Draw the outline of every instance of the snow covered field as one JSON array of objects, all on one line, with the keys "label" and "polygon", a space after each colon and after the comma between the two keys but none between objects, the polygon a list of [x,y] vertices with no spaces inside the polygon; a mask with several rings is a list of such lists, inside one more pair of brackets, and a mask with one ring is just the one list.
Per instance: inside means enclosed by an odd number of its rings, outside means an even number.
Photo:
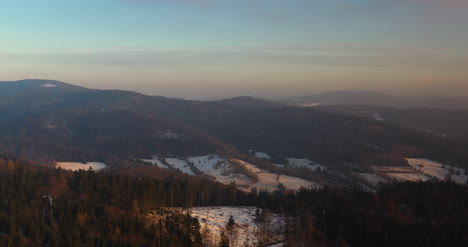
[{"label": "snow covered field", "polygon": [[74,162],[56,162],[56,168],[62,168],[62,169],[75,171],[80,170],[87,170],[90,168],[96,171],[102,170],[102,169],[106,168],[106,164],[98,162],[90,162],[86,163]]},{"label": "snow covered field", "polygon": [[403,181],[418,182],[422,182],[430,180],[430,177],[420,173],[386,173],[387,176],[398,181]]},{"label": "snow covered field", "polygon": [[289,158],[286,160],[288,161],[288,165],[294,168],[305,168],[315,171],[319,168],[323,170],[326,170],[326,168],[314,162],[307,159]]},{"label": "snow covered field", "polygon": [[166,158],[165,161],[174,168],[179,170],[184,173],[191,175],[195,175],[195,174],[190,167],[187,162],[178,158]]},{"label": "snow covered field", "polygon": [[219,156],[215,154],[211,154],[211,155],[200,156],[196,157],[189,157],[188,160],[189,162],[193,163],[196,168],[202,172],[207,173],[213,172],[221,163],[225,162],[225,160]]},{"label": "snow covered field", "polygon": [[162,168],[169,168],[166,165],[161,162],[157,156],[153,156],[153,158],[151,159],[142,159],[142,161],[150,163],[154,166],[156,166]]},{"label": "snow covered field", "polygon": [[271,156],[269,154],[262,152],[255,152],[255,156],[260,159],[269,160],[271,160]]},{"label": "snow covered field", "polygon": [[454,167],[436,162],[431,160],[425,159],[412,159],[408,158],[407,160],[410,166],[414,168],[424,174],[435,177],[440,180],[446,180],[449,174],[451,180],[457,183],[463,184],[467,182],[468,178],[465,174],[465,169]]},{"label": "snow covered field", "polygon": [[355,174],[369,183],[374,186],[379,184],[380,183],[386,183],[390,182],[386,179],[376,174],[370,173],[355,173]]},{"label": "snow covered field", "polygon": [[44,84],[43,84],[39,87],[48,88],[53,88],[57,87],[57,85],[48,83]]},{"label": "snow covered field", "polygon": [[[141,159],[141,160],[162,168],[172,168],[177,169],[184,173],[191,175],[195,175],[194,169],[224,184],[231,184],[234,180],[239,188],[245,191],[249,191],[254,187],[260,190],[264,190],[273,191],[277,190],[280,183],[284,185],[287,190],[297,190],[303,187],[313,187],[317,188],[322,187],[315,183],[300,178],[283,175],[279,176],[276,174],[260,169],[254,165],[245,161],[236,159],[227,160],[220,156],[215,154],[208,154],[210,155],[188,157],[187,159],[177,158],[165,158],[163,163],[159,158],[155,156],[151,159]],[[313,162],[303,159],[292,160],[294,164],[306,165],[317,168],[319,165],[312,165]],[[235,164],[242,167],[250,173],[254,174],[259,178],[256,182],[252,176],[236,168]]]},{"label": "snow covered field", "polygon": [[[191,216],[199,219],[202,231],[206,227],[208,228],[214,243],[219,242],[221,232],[223,232],[231,215],[234,217],[238,231],[238,236],[233,247],[255,246],[258,241],[255,232],[255,226],[254,222],[256,207],[203,207],[201,208],[195,208],[191,209]],[[284,221],[281,216],[272,214],[272,219],[271,226],[276,240],[281,240],[283,237],[282,229],[284,228]]]}]

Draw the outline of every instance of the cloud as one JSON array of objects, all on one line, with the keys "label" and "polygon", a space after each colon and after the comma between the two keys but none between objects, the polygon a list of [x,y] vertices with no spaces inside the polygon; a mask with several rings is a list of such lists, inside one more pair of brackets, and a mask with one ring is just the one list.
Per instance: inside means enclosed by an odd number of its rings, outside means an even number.
[{"label": "cloud", "polygon": [[433,50],[416,47],[405,47],[377,45],[340,44],[326,45],[295,45],[283,46],[275,45],[267,46],[223,47],[213,47],[205,49],[191,50],[167,50],[163,51],[153,50],[129,50],[46,53],[0,53],[0,62],[7,63],[18,62],[64,64],[75,64],[95,66],[111,66],[144,67],[149,66],[179,68],[190,67],[207,67],[220,66],[236,68],[235,67],[303,66],[352,67],[387,67],[391,68],[414,67],[423,67],[437,69],[462,69],[468,67],[468,55],[455,56]]}]

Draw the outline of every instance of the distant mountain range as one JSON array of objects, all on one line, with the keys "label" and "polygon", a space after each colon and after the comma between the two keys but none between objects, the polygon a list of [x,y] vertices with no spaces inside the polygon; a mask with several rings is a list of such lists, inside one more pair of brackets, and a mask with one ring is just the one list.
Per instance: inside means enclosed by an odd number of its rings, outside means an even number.
[{"label": "distant mountain range", "polygon": [[[167,157],[218,154],[228,158],[238,158],[252,162],[273,171],[273,162],[282,162],[289,157],[307,158],[329,167],[341,169],[345,163],[368,163],[376,155],[380,157],[379,165],[405,163],[404,157],[422,155],[442,162],[447,161],[457,164],[468,164],[468,155],[465,151],[465,142],[404,129],[389,123],[366,118],[335,113],[323,108],[290,106],[261,99],[246,97],[210,102],[194,101],[145,95],[129,91],[88,89],[57,81],[43,80],[25,80],[14,82],[0,82],[0,152],[30,159],[48,161],[103,161],[117,167],[124,167],[134,164],[138,158],[149,158],[153,155]],[[250,149],[267,153],[272,157],[272,161],[262,161],[251,154]]]},{"label": "distant mountain range", "polygon": [[328,105],[372,105],[406,109],[417,108],[445,109],[456,110],[468,110],[468,97],[444,97],[433,95],[398,96],[396,96],[380,92],[370,91],[332,91],[318,94],[283,99],[280,101],[288,105],[305,106]]}]

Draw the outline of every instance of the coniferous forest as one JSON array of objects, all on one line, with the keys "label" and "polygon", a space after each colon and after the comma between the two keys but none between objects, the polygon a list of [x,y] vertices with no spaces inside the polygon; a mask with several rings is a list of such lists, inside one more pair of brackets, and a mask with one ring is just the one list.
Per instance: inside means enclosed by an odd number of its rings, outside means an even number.
[{"label": "coniferous forest", "polygon": [[255,191],[248,193],[237,190],[235,183],[227,186],[203,178],[186,176],[178,172],[165,173],[162,169],[159,176],[142,177],[128,172],[118,172],[70,171],[32,166],[22,161],[4,157],[0,161],[0,246],[203,246],[200,223],[186,214],[168,210],[175,207],[184,208],[221,205],[228,206],[256,206],[263,211],[285,214],[285,233],[287,246],[466,246],[468,242],[468,188],[464,185],[444,182],[404,183],[389,185],[374,193],[351,188],[327,187],[321,190],[303,189],[295,193]]}]

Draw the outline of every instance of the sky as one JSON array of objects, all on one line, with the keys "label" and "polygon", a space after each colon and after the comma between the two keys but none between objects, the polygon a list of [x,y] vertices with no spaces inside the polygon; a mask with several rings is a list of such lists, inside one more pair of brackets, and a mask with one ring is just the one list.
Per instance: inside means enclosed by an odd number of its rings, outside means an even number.
[{"label": "sky", "polygon": [[276,97],[344,89],[363,90],[381,90],[399,92],[433,92],[455,94],[468,89],[468,0],[20,0],[14,1],[0,0],[0,81],[34,78],[58,80],[93,88],[134,90],[147,94],[198,99],[248,95]]}]

